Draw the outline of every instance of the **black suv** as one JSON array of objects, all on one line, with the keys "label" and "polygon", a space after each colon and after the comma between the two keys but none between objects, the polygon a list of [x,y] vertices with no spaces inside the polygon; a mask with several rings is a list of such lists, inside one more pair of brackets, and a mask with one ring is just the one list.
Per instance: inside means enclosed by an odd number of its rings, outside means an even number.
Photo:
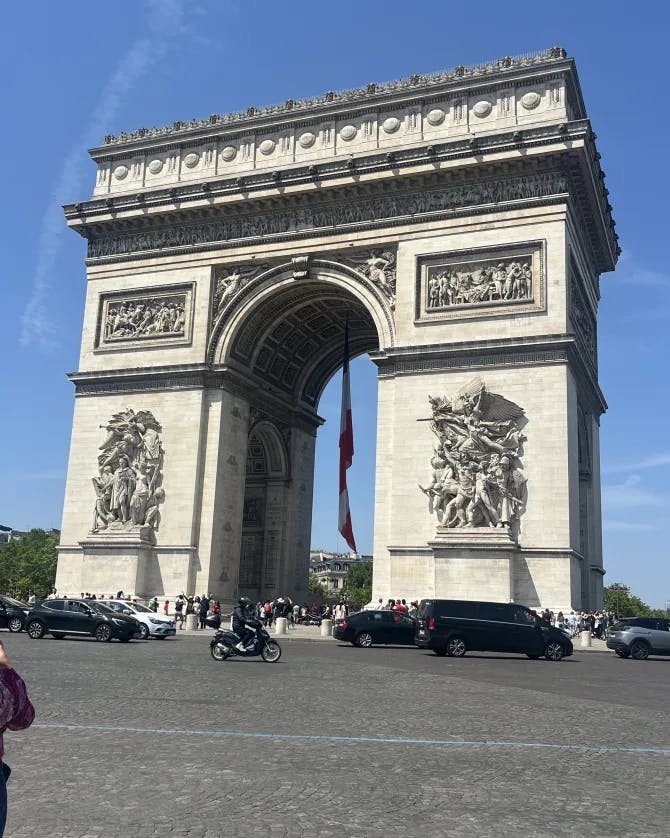
[{"label": "black suv", "polygon": [[449,600],[435,600],[421,600],[418,613],[415,640],[416,646],[432,649],[436,654],[460,657],[468,651],[487,651],[525,654],[533,660],[544,656],[548,660],[557,661],[573,653],[573,644],[564,632],[552,626],[525,606],[508,603]]},{"label": "black suv", "polygon": [[24,627],[30,608],[27,604],[6,596],[0,596],[0,628],[8,628],[10,632],[20,632]]},{"label": "black suv", "polygon": [[116,613],[100,603],[78,599],[57,598],[44,600],[41,604],[30,610],[25,626],[28,636],[33,639],[40,639],[49,632],[54,638],[61,639],[67,635],[89,635],[100,641],[109,641],[116,638],[123,642],[127,642],[132,638],[140,636],[138,621],[131,617]]}]

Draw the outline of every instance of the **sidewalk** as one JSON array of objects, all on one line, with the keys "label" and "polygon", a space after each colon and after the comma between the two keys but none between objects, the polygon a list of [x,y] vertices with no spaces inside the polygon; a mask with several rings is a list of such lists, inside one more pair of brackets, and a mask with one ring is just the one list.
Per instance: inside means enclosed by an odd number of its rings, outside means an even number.
[{"label": "sidewalk", "polygon": [[[286,634],[276,634],[272,628],[270,631],[271,636],[276,638],[281,641],[292,640],[323,641],[327,642],[335,640],[332,635],[324,636],[319,635],[321,630],[319,626],[296,626],[296,627],[288,629]],[[196,636],[210,636],[214,633],[213,629],[193,630],[181,629],[177,628],[177,637]]]},{"label": "sidewalk", "polygon": [[603,652],[611,654],[615,653],[611,650],[606,647],[606,641],[596,638],[592,638],[590,647],[582,647],[580,636],[577,636],[573,638],[574,653],[578,653],[585,652],[583,653]]}]

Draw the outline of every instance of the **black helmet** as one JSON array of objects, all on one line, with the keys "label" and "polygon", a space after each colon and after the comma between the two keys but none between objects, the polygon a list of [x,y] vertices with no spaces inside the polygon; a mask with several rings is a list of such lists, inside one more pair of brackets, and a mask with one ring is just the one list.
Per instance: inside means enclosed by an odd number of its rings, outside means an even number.
[{"label": "black helmet", "polygon": [[246,597],[243,596],[239,598],[238,603],[242,608],[247,608],[252,605],[252,603],[250,599]]}]

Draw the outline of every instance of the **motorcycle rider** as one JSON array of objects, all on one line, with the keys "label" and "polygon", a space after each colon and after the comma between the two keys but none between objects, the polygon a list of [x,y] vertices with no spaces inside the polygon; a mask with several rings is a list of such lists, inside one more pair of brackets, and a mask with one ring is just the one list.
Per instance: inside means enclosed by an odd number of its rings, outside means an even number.
[{"label": "motorcycle rider", "polygon": [[240,637],[240,641],[236,646],[237,650],[241,652],[245,651],[246,644],[254,637],[254,632],[250,630],[246,627],[246,620],[250,617],[252,604],[251,600],[246,597],[240,597],[236,606],[233,612],[232,628],[234,633]]}]

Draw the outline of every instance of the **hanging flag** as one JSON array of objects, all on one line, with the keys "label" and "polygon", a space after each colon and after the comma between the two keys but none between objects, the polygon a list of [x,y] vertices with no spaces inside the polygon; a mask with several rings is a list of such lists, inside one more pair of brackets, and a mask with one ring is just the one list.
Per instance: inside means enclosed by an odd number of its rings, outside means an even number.
[{"label": "hanging flag", "polygon": [[356,546],[352,526],[346,477],[346,471],[352,464],[354,451],[350,388],[348,333],[348,318],[345,324],[341,412],[339,447],[340,452],[339,473],[339,514],[338,529],[351,549],[356,553]]}]

